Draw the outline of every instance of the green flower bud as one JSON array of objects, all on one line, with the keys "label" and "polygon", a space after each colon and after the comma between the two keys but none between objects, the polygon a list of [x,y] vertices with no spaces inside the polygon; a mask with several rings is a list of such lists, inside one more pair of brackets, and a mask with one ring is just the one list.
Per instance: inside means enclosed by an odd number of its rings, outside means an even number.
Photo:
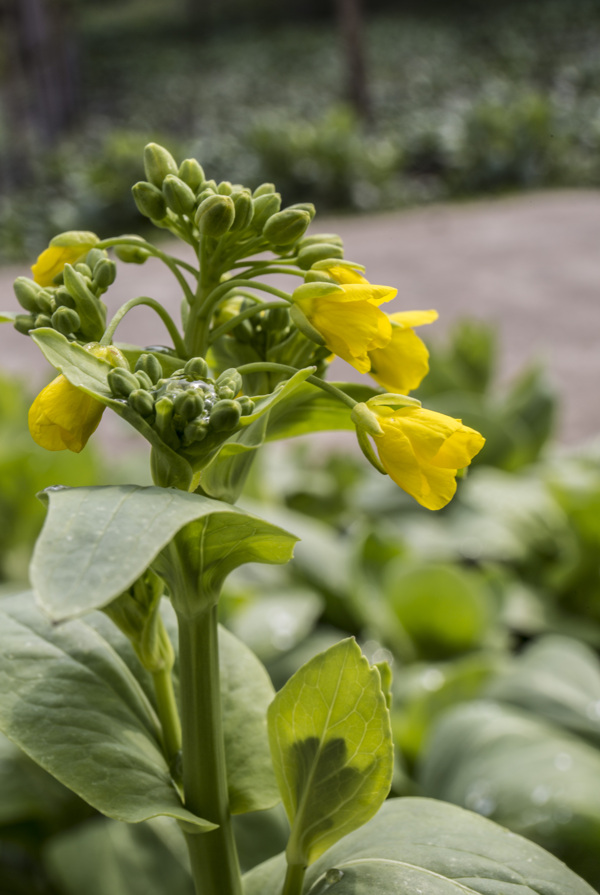
[{"label": "green flower bud", "polygon": [[135,388],[128,394],[128,403],[131,408],[142,417],[148,417],[154,412],[154,401],[152,396],[147,390],[140,388]]},{"label": "green flower bud", "polygon": [[126,263],[142,264],[150,257],[151,253],[141,246],[125,245],[119,245],[115,247],[115,253],[118,259]]},{"label": "green flower bud", "polygon": [[136,373],[142,371],[149,377],[153,384],[156,384],[162,376],[162,368],[160,363],[154,355],[147,353],[139,355],[134,368]]},{"label": "green flower bud", "polygon": [[52,323],[51,319],[48,315],[44,314],[40,314],[35,317],[34,324],[34,328],[44,328],[51,327]]},{"label": "green flower bud", "polygon": [[289,308],[275,308],[265,311],[262,318],[261,323],[263,329],[268,332],[280,332],[286,329],[290,326],[290,319]]},{"label": "green flower bud", "polygon": [[178,169],[177,164],[171,154],[163,147],[155,143],[149,143],[144,149],[144,168],[147,180],[156,187],[160,188],[165,178],[169,174],[177,175]]},{"label": "green flower bud", "polygon": [[217,192],[217,184],[215,180],[211,179],[206,181],[203,185],[203,189],[208,189],[212,190],[213,194]]},{"label": "green flower bud", "polygon": [[242,409],[240,405],[237,401],[229,399],[218,400],[210,411],[210,424],[212,429],[218,432],[225,432],[234,429],[237,425],[242,414]]},{"label": "green flower bud", "polygon": [[154,406],[156,416],[154,426],[164,442],[168,445],[176,449],[179,447],[179,440],[175,431],[172,420],[173,414],[173,401],[166,395],[157,400]]},{"label": "green flower bud", "polygon": [[202,412],[204,408],[204,399],[201,393],[196,389],[189,389],[177,395],[174,401],[174,412],[189,422],[199,416]]},{"label": "green flower bud", "polygon": [[235,218],[231,229],[237,231],[245,229],[250,223],[252,219],[254,211],[253,203],[249,191],[244,190],[232,195],[235,208]]},{"label": "green flower bud", "polygon": [[266,223],[263,229],[263,235],[271,244],[279,246],[288,245],[297,241],[304,233],[310,223],[310,215],[305,211],[295,209],[287,208],[282,211],[272,215]]},{"label": "green flower bud", "polygon": [[56,307],[64,306],[73,309],[75,308],[75,302],[73,298],[65,287],[61,286],[55,291],[54,298]]},{"label": "green flower bud", "polygon": [[257,197],[253,198],[253,215],[251,224],[253,229],[261,233],[266,223],[271,216],[279,212],[281,205],[281,196],[279,193],[269,192],[270,193],[261,194]]},{"label": "green flower bud", "polygon": [[305,211],[309,214],[311,222],[313,220],[316,214],[316,208],[314,204],[309,202],[304,203],[297,203],[293,204],[290,208]]},{"label": "green flower bud", "polygon": [[185,159],[179,167],[178,175],[195,193],[205,180],[205,174],[203,169],[196,159]]},{"label": "green flower bud", "polygon": [[202,188],[197,197],[197,203],[200,204],[206,199],[212,196],[217,195],[215,191],[211,188]]},{"label": "green flower bud", "polygon": [[196,419],[186,425],[183,435],[183,442],[186,447],[196,442],[200,442],[205,439],[208,431],[208,427],[207,423],[197,419]]},{"label": "green flower bud", "polygon": [[108,372],[107,377],[107,381],[110,388],[115,397],[128,397],[132,391],[139,389],[140,385],[136,376],[129,370],[119,367],[115,367]]},{"label": "green flower bud", "polygon": [[88,253],[85,259],[85,262],[93,273],[96,265],[101,262],[108,259],[106,253],[102,250],[96,248],[92,248]]},{"label": "green flower bud", "polygon": [[103,307],[97,298],[87,286],[83,277],[70,265],[66,264],[63,271],[65,287],[73,298],[81,321],[81,330],[85,337],[94,340],[99,340],[104,332],[105,318]]},{"label": "green flower bud", "polygon": [[135,184],[132,188],[133,197],[138,209],[142,215],[153,220],[161,220],[166,216],[167,208],[165,199],[162,193],[157,187],[150,183],[142,181]]},{"label": "green flower bud", "polygon": [[194,210],[196,203],[196,197],[194,191],[182,180],[177,176],[169,174],[165,178],[162,185],[162,190],[168,206],[176,215],[188,215]]},{"label": "green flower bud", "polygon": [[31,314],[26,315],[20,314],[16,316],[14,322],[14,326],[16,330],[22,334],[27,335],[34,326],[34,318]]},{"label": "green flower bud", "polygon": [[255,406],[254,402],[249,396],[243,395],[236,399],[236,401],[241,407],[242,416],[250,415],[253,411]]},{"label": "green flower bud", "polygon": [[111,260],[107,258],[104,258],[97,263],[93,272],[93,283],[102,291],[106,291],[114,282],[116,278],[116,264]]},{"label": "green flower bud", "polygon": [[225,234],[231,227],[235,218],[235,207],[232,199],[228,196],[215,194],[203,200],[196,211],[195,219],[200,235],[218,238]]},{"label": "green flower bud", "polygon": [[53,296],[43,289],[37,296],[37,305],[40,312],[49,316],[51,316],[55,309],[56,305]]},{"label": "green flower bud", "polygon": [[374,436],[379,436],[383,434],[383,430],[376,414],[364,403],[357,403],[353,408],[351,412],[351,420],[357,428],[361,428],[365,431]]},{"label": "green flower bud", "polygon": [[140,387],[144,389],[152,389],[155,384],[151,378],[144,370],[140,369],[141,370],[136,370],[135,375]]},{"label": "green flower bud", "polygon": [[186,375],[198,380],[202,380],[207,378],[209,370],[206,361],[201,357],[196,357],[188,360],[183,369]]},{"label": "green flower bud", "polygon": [[256,188],[253,193],[254,198],[265,195],[275,193],[276,189],[275,184],[271,183],[263,183]]},{"label": "green flower bud", "polygon": [[44,290],[39,285],[29,278],[23,277],[18,277],[15,281],[13,285],[14,292],[19,303],[24,309],[33,313],[38,313],[38,305],[37,301],[38,297]]},{"label": "green flower bud", "polygon": [[328,259],[342,259],[344,253],[343,248],[337,245],[328,243],[314,243],[314,244],[304,247],[298,252],[297,261],[299,267],[304,270],[308,270],[317,262]]},{"label": "green flower bud", "polygon": [[85,278],[91,282],[92,278],[92,272],[90,268],[86,263],[82,262],[78,262],[77,264],[73,265],[74,269]]},{"label": "green flower bud", "polygon": [[223,388],[229,388],[234,390],[234,394],[236,394],[241,390],[243,381],[241,375],[236,368],[229,368],[224,371],[220,375],[216,381],[215,386],[219,391]]},{"label": "green flower bud", "polygon": [[231,182],[227,181],[223,181],[218,184],[217,189],[217,193],[223,195],[231,196],[233,189]]},{"label": "green flower bud", "polygon": [[79,316],[76,311],[67,307],[59,306],[53,314],[51,320],[53,328],[64,335],[67,336],[78,331],[81,325]]}]

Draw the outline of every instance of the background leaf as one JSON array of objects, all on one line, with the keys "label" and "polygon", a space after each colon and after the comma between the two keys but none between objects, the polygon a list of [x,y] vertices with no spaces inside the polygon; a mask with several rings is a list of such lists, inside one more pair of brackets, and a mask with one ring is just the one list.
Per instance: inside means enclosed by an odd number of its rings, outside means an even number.
[{"label": "background leaf", "polygon": [[363,824],[375,813],[390,790],[393,754],[389,717],[378,671],[370,666],[354,640],[346,639],[312,659],[295,674],[277,695],[268,712],[269,736],[276,776],[292,829],[287,851],[289,863],[309,864],[340,838]]}]

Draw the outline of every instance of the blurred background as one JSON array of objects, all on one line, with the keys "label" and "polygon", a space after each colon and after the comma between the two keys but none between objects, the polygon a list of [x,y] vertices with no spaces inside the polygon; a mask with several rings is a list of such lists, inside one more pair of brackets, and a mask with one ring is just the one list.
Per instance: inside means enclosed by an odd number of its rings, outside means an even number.
[{"label": "blurred background", "polygon": [[[429,407],[461,418],[488,439],[451,506],[437,515],[424,510],[375,472],[336,434],[323,452],[303,443],[274,446],[255,467],[244,500],[248,507],[302,536],[291,566],[234,576],[222,601],[223,620],[258,653],[278,686],[311,655],[348,633],[356,635],[370,659],[391,661],[394,674],[393,722],[398,758],[393,794],[424,794],[453,801],[491,817],[549,847],[598,888],[600,817],[600,404],[597,399],[600,268],[600,3],[596,0],[445,0],[288,0],[0,0],[0,285],[3,310],[16,307],[11,286],[58,231],[86,228],[103,236],[144,230],[129,189],[143,176],[142,149],[149,140],[163,144],[179,159],[197,156],[209,176],[249,185],[275,181],[285,203],[315,201],[318,230],[342,233],[348,258],[365,263],[371,280],[399,287],[394,310],[437,307],[441,321],[421,334],[431,347],[431,372],[418,393]],[[131,895],[133,879],[146,895],[161,895],[178,872],[179,893],[190,891],[184,857],[161,822],[128,829],[99,818],[2,738],[0,745],[0,873],[7,895]],[[147,482],[145,446],[133,447],[106,414],[98,435],[81,455],[49,454],[32,444],[25,421],[33,388],[51,377],[34,345],[5,325],[0,332],[0,591],[10,594],[26,586],[28,560],[45,511],[33,495],[47,485]],[[284,846],[284,824],[276,811],[237,827],[244,867]],[[110,303],[144,293],[168,302],[176,299],[151,262],[143,268],[121,265]],[[161,338],[133,316],[146,344]],[[106,878],[88,874],[98,860],[107,868]]]}]

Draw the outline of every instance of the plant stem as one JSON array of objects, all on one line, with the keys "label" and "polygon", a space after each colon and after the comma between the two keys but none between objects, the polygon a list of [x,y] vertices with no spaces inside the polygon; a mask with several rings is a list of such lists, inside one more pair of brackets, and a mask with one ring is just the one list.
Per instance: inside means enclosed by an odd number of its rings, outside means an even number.
[{"label": "plant stem", "polygon": [[241,877],[229,809],[224,746],[222,726],[219,675],[217,605],[212,605],[193,617],[179,616],[181,709],[183,742],[183,785],[185,806],[192,812],[219,825],[218,829],[207,833],[185,833],[197,895],[242,895]]},{"label": "plant stem", "polygon": [[108,248],[120,245],[129,245],[134,247],[143,248],[155,257],[161,260],[171,271],[178,281],[188,301],[193,300],[193,294],[187,282],[177,267],[181,267],[192,273],[196,277],[200,276],[198,270],[181,259],[177,259],[163,252],[152,244],[140,238],[116,237],[101,241],[96,247],[102,249]]},{"label": "plant stem", "polygon": [[[239,373],[243,375],[258,372],[264,372],[285,373],[293,376],[299,369],[288,365],[269,362],[258,362],[241,365],[237,368]],[[329,393],[352,409],[358,402],[354,399],[335,386],[317,376],[311,375],[307,377],[306,381]]]},{"label": "plant stem", "polygon": [[302,887],[306,871],[306,867],[304,865],[294,864],[288,864],[284,884],[281,895],[301,895],[302,891]]},{"label": "plant stem", "polygon": [[118,325],[124,316],[133,308],[137,306],[147,306],[153,310],[159,315],[170,335],[173,341],[174,347],[176,352],[180,357],[185,358],[185,347],[176,325],[164,307],[157,301],[149,297],[142,296],[130,300],[123,305],[115,314],[108,325],[106,330],[101,340],[100,344],[105,345],[111,344],[114,333]]},{"label": "plant stem", "polygon": [[182,739],[181,724],[174,694],[172,678],[170,669],[166,667],[152,674],[159,718],[161,723],[163,733],[165,749],[168,761],[172,762],[176,757],[181,749]]}]

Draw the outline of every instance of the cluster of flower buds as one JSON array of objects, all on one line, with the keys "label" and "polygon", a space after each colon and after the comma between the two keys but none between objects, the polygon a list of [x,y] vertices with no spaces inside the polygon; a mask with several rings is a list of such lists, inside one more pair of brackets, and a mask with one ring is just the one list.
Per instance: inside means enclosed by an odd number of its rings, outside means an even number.
[{"label": "cluster of flower buds", "polygon": [[218,239],[230,233],[237,237],[262,236],[270,248],[283,254],[303,236],[315,213],[314,206],[309,202],[281,209],[281,196],[270,183],[264,183],[253,191],[238,184],[207,180],[200,164],[194,159],[186,159],[179,166],[167,150],[156,144],[149,144],[144,151],[144,166],[147,179],[134,185],[133,195],[139,211],[158,225],[168,227],[182,220],[193,227],[195,238],[206,237]]},{"label": "cluster of flower buds", "polygon": [[212,446],[221,442],[237,428],[241,417],[252,413],[255,403],[247,396],[239,394],[242,387],[242,377],[235,368],[226,370],[215,380],[208,377],[208,365],[202,357],[192,358],[179,370],[164,379],[161,365],[155,355],[146,353],[138,358],[134,371],[116,367],[108,373],[108,384],[115,398],[127,403],[129,407],[157,432],[163,442],[176,451],[181,450],[185,452],[202,443]]},{"label": "cluster of flower buds", "polygon": [[54,279],[54,285],[42,287],[32,279],[20,277],[14,282],[14,290],[18,301],[27,313],[18,315],[14,325],[18,331],[26,334],[35,328],[46,327],[53,328],[70,339],[82,342],[98,341],[104,333],[106,322],[106,308],[100,297],[115,280],[116,266],[103,250],[92,248],[83,259],[74,265],[65,264],[63,269]]}]

